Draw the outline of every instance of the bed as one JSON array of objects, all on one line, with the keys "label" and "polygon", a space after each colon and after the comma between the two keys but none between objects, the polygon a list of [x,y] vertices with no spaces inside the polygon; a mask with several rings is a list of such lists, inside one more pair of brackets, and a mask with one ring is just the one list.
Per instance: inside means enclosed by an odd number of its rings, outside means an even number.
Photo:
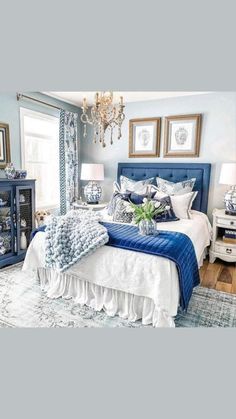
[{"label": "bed", "polygon": [[[72,266],[63,273],[45,267],[45,233],[39,232],[33,239],[28,250],[23,267],[24,270],[32,269],[36,271],[42,288],[50,298],[73,298],[76,303],[88,305],[98,311],[104,309],[109,316],[119,315],[131,322],[140,319],[144,325],[151,324],[155,327],[174,327],[174,318],[177,314],[180,298],[179,281],[177,269],[174,262],[162,257],[106,246],[102,246],[92,254]],[[196,181],[194,188],[198,193],[193,205],[192,219],[183,219],[173,222],[158,223],[158,230],[175,231],[186,234],[192,241],[196,255],[199,268],[205,256],[206,250],[210,243],[211,226],[206,215],[207,209],[211,165],[207,164],[151,163],[118,163],[117,182],[122,175],[134,180],[139,180],[158,176],[173,182],[178,182],[195,177]],[[110,220],[105,209],[102,213],[104,221]]]}]

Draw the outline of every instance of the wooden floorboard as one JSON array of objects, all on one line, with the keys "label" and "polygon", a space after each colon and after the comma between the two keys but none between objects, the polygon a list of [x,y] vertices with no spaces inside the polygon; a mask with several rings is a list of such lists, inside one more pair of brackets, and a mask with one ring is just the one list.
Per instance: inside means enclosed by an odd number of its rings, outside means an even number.
[{"label": "wooden floorboard", "polygon": [[236,268],[234,269],[233,270],[233,277],[232,284],[232,288],[231,292],[234,294],[236,294]]},{"label": "wooden floorboard", "polygon": [[203,265],[200,270],[201,285],[208,288],[212,288],[221,291],[236,294],[236,263],[230,263],[222,261],[218,258],[213,265],[209,263],[208,259],[206,259]]},{"label": "wooden floorboard", "polygon": [[216,290],[226,292],[231,293],[232,288],[232,284],[224,283],[226,282],[217,281],[216,284],[215,288]]}]

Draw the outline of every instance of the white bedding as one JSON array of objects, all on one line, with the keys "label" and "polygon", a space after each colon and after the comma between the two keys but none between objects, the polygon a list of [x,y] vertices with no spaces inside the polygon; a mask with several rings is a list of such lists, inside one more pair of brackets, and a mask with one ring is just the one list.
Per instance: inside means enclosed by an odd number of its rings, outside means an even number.
[{"label": "white bedding", "polygon": [[[57,298],[61,296],[68,298],[73,297],[78,302],[92,306],[97,310],[104,308],[109,315],[117,314],[132,321],[142,318],[144,324],[151,323],[155,326],[174,326],[173,318],[177,313],[179,301],[179,286],[177,270],[175,263],[165,258],[106,246],[97,249],[95,253],[82,260],[68,269],[63,275],[52,270],[44,268],[45,262],[45,233],[38,232],[30,244],[25,260],[23,269],[37,269],[42,288],[47,291],[48,297]],[[192,210],[192,219],[173,222],[158,223],[158,230],[179,231],[189,236],[194,246],[199,266],[201,266],[205,250],[210,243],[211,226],[205,214]],[[103,220],[110,221],[105,211],[103,211]]]}]

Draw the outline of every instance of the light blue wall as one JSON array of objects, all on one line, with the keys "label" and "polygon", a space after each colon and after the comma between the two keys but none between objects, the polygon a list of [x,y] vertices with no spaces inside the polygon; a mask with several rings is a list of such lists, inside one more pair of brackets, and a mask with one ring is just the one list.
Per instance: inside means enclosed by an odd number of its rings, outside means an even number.
[{"label": "light blue wall", "polygon": [[[98,144],[92,144],[91,129],[89,129],[89,138],[85,139],[81,138],[81,162],[93,162],[104,163],[105,167],[105,180],[103,184],[104,195],[103,199],[108,200],[112,189],[112,182],[116,179],[117,163],[130,161],[141,162],[207,162],[212,163],[212,172],[209,199],[209,215],[214,207],[223,207],[222,199],[224,192],[227,187],[218,184],[221,162],[236,161],[236,92],[221,92],[183,97],[163,99],[154,101],[139,102],[126,104],[125,113],[126,117],[123,127],[121,140],[115,140],[111,147],[108,140],[108,146],[104,149]],[[163,117],[169,115],[189,114],[191,113],[199,113],[203,114],[200,156],[199,158],[185,158],[171,159],[163,158],[164,129],[164,125],[162,120],[161,151],[161,158],[156,158],[132,159],[128,158],[128,127],[129,119],[147,117]]]},{"label": "light blue wall", "polygon": [[[55,116],[59,116],[59,111],[55,109],[27,100],[23,100],[17,101],[16,97],[16,93],[2,93],[0,96],[0,122],[9,123],[10,134],[11,160],[16,168],[19,169],[21,168],[21,156],[20,133],[20,107],[28,108],[37,111]],[[64,102],[36,92],[26,93],[26,94],[60,107],[69,111],[81,113],[80,109],[76,107]],[[4,177],[4,171],[0,169],[0,177]]]},{"label": "light blue wall", "polygon": [[[92,144],[92,129],[88,127],[88,138],[82,139],[82,125],[79,126],[80,140],[80,150],[81,162],[92,162],[105,163],[105,180],[103,184],[104,194],[103,199],[108,200],[112,189],[112,182],[116,179],[117,163],[130,161],[141,162],[157,161],[164,162],[212,162],[212,171],[209,200],[209,214],[211,214],[213,207],[223,207],[222,198],[226,187],[218,184],[221,162],[236,161],[236,92],[223,92],[176,98],[171,98],[154,101],[149,101],[126,104],[125,112],[126,116],[122,131],[123,136],[121,140],[115,140],[113,146],[108,145],[104,150],[99,144]],[[128,123],[131,118],[148,117],[184,114],[190,113],[203,113],[200,158],[170,159],[163,158],[163,147],[164,131],[162,123],[161,158],[128,159]],[[42,105],[27,101],[17,101],[15,93],[0,94],[0,121],[8,123],[10,127],[11,159],[17,169],[21,167],[20,129],[19,108],[24,107],[53,115],[59,115],[58,111]],[[31,95],[71,111],[81,113],[80,109],[74,106],[41,94],[33,92]],[[0,176],[4,177],[4,172],[0,170]]]}]

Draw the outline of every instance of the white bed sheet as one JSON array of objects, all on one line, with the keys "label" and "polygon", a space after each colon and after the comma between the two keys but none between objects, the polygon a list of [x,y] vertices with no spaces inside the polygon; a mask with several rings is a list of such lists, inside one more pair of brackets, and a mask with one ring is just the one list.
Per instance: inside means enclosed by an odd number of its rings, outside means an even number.
[{"label": "white bed sheet", "polygon": [[[110,295],[109,299],[110,315],[118,314],[131,320],[143,317],[143,323],[153,322],[154,326],[173,326],[173,318],[177,313],[179,301],[179,285],[177,269],[175,263],[165,258],[106,246],[99,248],[95,252],[69,268],[64,274],[45,268],[45,234],[39,231],[32,241],[27,252],[23,267],[24,270],[38,270],[42,286],[51,298],[57,298],[61,296],[67,298],[74,297],[76,301],[92,306],[98,310],[104,308],[109,312],[106,302],[107,290],[113,291],[115,295]],[[192,219],[173,222],[158,223],[158,229],[181,232],[189,236],[194,246],[200,268],[206,247],[210,244],[211,226],[206,215],[196,211],[192,211]],[[105,209],[101,212],[104,221],[111,221]],[[135,301],[137,307],[131,308],[130,296],[137,297]],[[149,315],[140,314],[144,309],[144,305]],[[119,308],[117,304],[117,296],[119,292]],[[101,296],[106,290],[106,298]],[[132,317],[129,311],[133,311]],[[99,293],[98,288],[102,287]],[[112,307],[115,303],[116,308]],[[99,299],[96,293],[100,295]]]}]

